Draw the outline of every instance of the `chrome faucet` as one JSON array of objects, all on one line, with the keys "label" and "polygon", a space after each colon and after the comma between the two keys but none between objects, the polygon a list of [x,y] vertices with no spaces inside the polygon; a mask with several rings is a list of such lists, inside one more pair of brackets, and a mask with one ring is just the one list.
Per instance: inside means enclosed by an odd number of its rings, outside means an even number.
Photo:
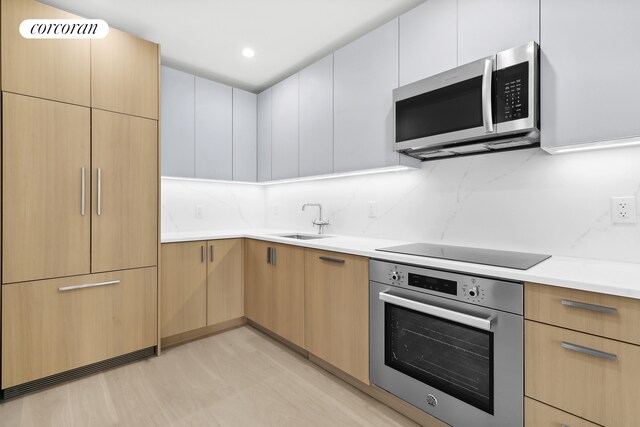
[{"label": "chrome faucet", "polygon": [[305,203],[302,207],[302,211],[305,211],[306,207],[311,206],[315,206],[319,208],[319,219],[317,220],[313,220],[313,224],[319,227],[318,234],[323,234],[324,232],[324,227],[330,225],[329,221],[325,220],[323,220],[323,212],[322,205],[318,203]]}]

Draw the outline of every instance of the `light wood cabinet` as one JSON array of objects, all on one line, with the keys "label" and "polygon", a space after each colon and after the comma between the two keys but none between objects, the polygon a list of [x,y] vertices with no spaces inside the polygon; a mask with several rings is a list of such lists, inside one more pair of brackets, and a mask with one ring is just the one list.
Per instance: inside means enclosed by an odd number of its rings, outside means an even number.
[{"label": "light wood cabinet", "polygon": [[[2,389],[156,345],[157,341],[157,268],[148,268],[108,273],[6,285],[2,285]],[[80,285],[94,285],[86,288],[68,289]]]},{"label": "light wood cabinet", "polygon": [[3,93],[2,200],[3,209],[2,260],[2,282],[7,283],[90,273],[91,208],[90,203],[91,174],[90,113],[89,108],[8,93]]},{"label": "light wood cabinet", "polygon": [[611,338],[636,344],[640,344],[640,300],[571,289],[530,283],[525,284],[525,317],[532,320],[605,337]]},{"label": "light wood cabinet", "polygon": [[97,272],[157,265],[158,223],[158,154],[157,121],[99,110],[93,110],[92,123],[93,206],[92,225],[92,272]]},{"label": "light wood cabinet", "polygon": [[207,272],[207,325],[213,325],[239,318],[244,317],[244,280],[243,257],[243,239],[225,239],[207,242],[208,251]]},{"label": "light wood cabinet", "polygon": [[245,301],[245,311],[248,318],[284,338],[292,343],[304,348],[304,249],[297,247],[253,240],[248,240],[245,245],[245,278],[247,297]]},{"label": "light wood cabinet", "polygon": [[525,394],[532,398],[604,426],[633,426],[640,415],[638,404],[640,400],[640,373],[637,368],[640,364],[640,347],[630,344],[526,320],[525,325]]},{"label": "light wood cabinet", "polygon": [[38,2],[29,0],[1,0],[1,41],[2,91],[17,93],[84,106],[90,106],[90,40],[58,40],[26,39],[22,37],[19,31],[20,24],[23,20],[36,18],[59,19],[78,19],[79,17]]},{"label": "light wood cabinet", "polygon": [[529,398],[525,398],[525,427],[598,427],[597,425],[537,401]]},{"label": "light wood cabinet", "polygon": [[91,40],[91,107],[154,119],[158,119],[158,89],[159,67],[160,62],[158,45],[110,27],[109,34],[105,38]]},{"label": "light wood cabinet", "polygon": [[162,245],[161,284],[161,337],[167,337],[203,327],[207,325],[207,279],[206,242],[199,242],[171,243]]},{"label": "light wood cabinet", "polygon": [[364,383],[369,383],[369,307],[368,258],[344,254],[306,249],[305,254],[305,346],[309,352],[331,364]]}]

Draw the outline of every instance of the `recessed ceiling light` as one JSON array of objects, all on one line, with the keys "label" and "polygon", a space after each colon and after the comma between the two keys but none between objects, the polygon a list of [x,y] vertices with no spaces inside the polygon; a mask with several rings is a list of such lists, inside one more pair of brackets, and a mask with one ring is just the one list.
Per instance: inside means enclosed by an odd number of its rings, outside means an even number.
[{"label": "recessed ceiling light", "polygon": [[247,58],[251,58],[255,56],[255,53],[253,49],[247,47],[242,50],[242,55]]}]

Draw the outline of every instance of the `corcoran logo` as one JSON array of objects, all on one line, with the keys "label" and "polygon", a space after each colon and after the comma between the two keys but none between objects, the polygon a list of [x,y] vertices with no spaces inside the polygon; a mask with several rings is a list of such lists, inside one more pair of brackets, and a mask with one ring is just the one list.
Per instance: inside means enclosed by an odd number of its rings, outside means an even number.
[{"label": "corcoran logo", "polygon": [[104,20],[94,19],[25,19],[20,25],[19,29],[22,36],[28,39],[96,39],[103,38],[109,33],[109,26]]}]

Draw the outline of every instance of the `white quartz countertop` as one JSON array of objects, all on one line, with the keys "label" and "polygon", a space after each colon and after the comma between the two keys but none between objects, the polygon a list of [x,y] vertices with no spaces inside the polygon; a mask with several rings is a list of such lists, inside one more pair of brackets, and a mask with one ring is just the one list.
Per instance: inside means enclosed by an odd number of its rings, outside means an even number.
[{"label": "white quartz countertop", "polygon": [[388,261],[462,272],[472,274],[522,281],[526,281],[569,288],[640,299],[640,264],[610,261],[554,256],[527,270],[520,270],[432,258],[381,252],[375,249],[405,244],[414,242],[388,240],[384,239],[329,235],[322,239],[308,240],[300,240],[282,237],[285,234],[296,234],[296,231],[264,229],[251,229],[249,230],[225,230],[190,232],[162,233],[162,243],[235,238],[249,238],[310,248],[351,254]]}]

